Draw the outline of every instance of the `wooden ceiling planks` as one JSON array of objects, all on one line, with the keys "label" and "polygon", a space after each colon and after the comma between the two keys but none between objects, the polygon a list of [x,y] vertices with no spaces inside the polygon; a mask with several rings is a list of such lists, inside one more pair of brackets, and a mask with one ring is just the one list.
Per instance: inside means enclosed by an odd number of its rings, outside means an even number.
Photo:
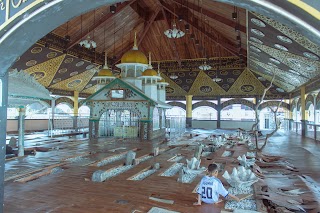
[{"label": "wooden ceiling planks", "polygon": [[[208,13],[216,14],[219,18],[216,20],[204,15],[201,17],[197,1],[189,1],[183,0],[190,9],[187,13],[189,17],[190,21],[197,19],[196,22],[191,23],[198,26],[190,26],[190,32],[185,31],[185,20],[181,22],[176,20],[177,28],[182,30],[187,34],[182,38],[173,40],[166,37],[163,32],[169,28],[172,28],[173,16],[170,12],[166,12],[167,20],[167,24],[161,11],[155,18],[154,13],[161,8],[161,2],[169,4],[174,10],[182,8],[179,1],[175,0],[156,1],[146,0],[142,0],[137,3],[133,1],[128,2],[118,5],[116,14],[110,15],[109,9],[110,5],[108,5],[82,15],[82,23],[81,16],[72,19],[52,32],[62,37],[68,35],[72,38],[69,47],[78,43],[79,38],[87,34],[97,43],[96,51],[101,53],[107,48],[108,55],[118,59],[127,50],[131,49],[133,42],[133,35],[134,31],[138,31],[138,36],[146,35],[141,44],[141,49],[153,52],[155,60],[170,60],[174,59],[178,60],[183,59],[210,57],[218,56],[217,43],[217,38],[213,36],[219,33],[219,40],[223,36],[223,41],[227,41],[227,43],[220,42],[222,47],[227,46],[225,49],[221,48],[221,56],[237,55],[236,46],[238,42],[236,39],[236,33],[232,25],[231,13],[233,12],[233,6],[209,1],[204,1],[200,6]],[[134,4],[139,4],[139,8],[149,15],[149,20],[146,21],[136,10]],[[204,17],[206,17],[205,25],[209,23],[211,28],[207,27],[204,29],[198,27],[204,25],[198,22],[204,21]],[[145,32],[144,29],[150,22],[150,18],[154,19],[153,24],[149,27],[150,32]],[[246,37],[242,36],[242,48],[246,49]],[[245,10],[239,9],[240,17],[244,17]],[[245,18],[241,18],[240,23],[245,25]],[[200,45],[196,45],[194,40],[200,40]],[[191,34],[195,34],[195,39],[191,39]],[[212,29],[218,31],[212,33]],[[225,15],[230,13],[230,17]],[[109,18],[105,18],[109,13]]]}]

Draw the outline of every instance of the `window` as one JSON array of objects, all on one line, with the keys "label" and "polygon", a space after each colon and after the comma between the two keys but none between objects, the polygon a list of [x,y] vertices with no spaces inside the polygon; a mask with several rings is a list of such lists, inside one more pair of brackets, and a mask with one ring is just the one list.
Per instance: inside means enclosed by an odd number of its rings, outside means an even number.
[{"label": "window", "polygon": [[123,99],[124,97],[124,90],[123,89],[120,89],[116,90],[111,90],[111,98],[116,99]]}]

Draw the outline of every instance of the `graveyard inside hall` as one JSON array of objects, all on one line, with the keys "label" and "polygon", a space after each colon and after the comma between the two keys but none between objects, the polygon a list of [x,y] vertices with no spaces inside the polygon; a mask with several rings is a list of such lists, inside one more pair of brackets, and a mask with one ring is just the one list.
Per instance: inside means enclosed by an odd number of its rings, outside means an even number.
[{"label": "graveyard inside hall", "polygon": [[[63,136],[55,137],[45,136],[41,133],[25,134],[25,148],[32,148],[38,147],[39,151],[32,155],[16,158],[7,159],[5,177],[5,201],[4,206],[5,212],[165,212],[258,212],[269,212],[275,210],[295,212],[319,212],[319,178],[318,174],[319,162],[315,156],[320,150],[319,146],[310,139],[303,139],[281,130],[272,136],[262,153],[256,150],[254,138],[252,132],[239,129],[230,130],[224,129],[208,130],[202,129],[188,129],[178,132],[182,128],[177,127],[176,137],[163,137],[147,141],[135,138],[100,137],[94,140],[90,140],[81,136]],[[218,165],[218,177],[229,193],[239,197],[239,203],[228,198],[217,204],[205,204],[194,206],[200,181],[205,176],[208,165],[213,163]],[[262,131],[258,141],[258,146],[262,146],[264,137],[271,131]],[[8,135],[8,140],[16,135]],[[311,162],[306,165],[305,161]]]},{"label": "graveyard inside hall", "polygon": [[320,213],[320,30],[320,0],[264,0],[99,0],[87,1],[81,0],[65,1],[61,0],[5,1],[0,0],[2,16],[0,23],[0,181],[0,213],[235,213]]}]

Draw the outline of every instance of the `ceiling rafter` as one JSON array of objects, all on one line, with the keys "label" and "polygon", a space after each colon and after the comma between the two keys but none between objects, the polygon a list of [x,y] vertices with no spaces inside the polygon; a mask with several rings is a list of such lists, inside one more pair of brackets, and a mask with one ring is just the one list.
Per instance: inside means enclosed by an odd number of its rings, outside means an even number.
[{"label": "ceiling rafter", "polygon": [[131,0],[133,1],[128,1],[117,5],[117,10],[114,14],[110,12],[108,13],[104,16],[97,22],[89,27],[88,31],[85,33],[81,35],[74,39],[72,43],[70,43],[66,49],[68,50],[79,43],[81,40],[87,36],[93,31],[101,25],[105,23],[108,20],[115,15],[119,13],[124,9],[128,7],[136,1],[137,0]]},{"label": "ceiling rafter", "polygon": [[[218,14],[208,10],[202,7],[202,13],[207,16],[217,21],[233,28],[236,26],[236,23],[233,21]],[[171,0],[174,2],[188,9],[189,8],[200,13],[201,13],[201,11],[200,7],[196,5],[191,2],[189,2],[186,0],[178,0],[182,2],[178,2],[177,0]],[[239,25],[240,31],[244,33],[246,33],[246,27],[241,25]],[[188,7],[186,6],[187,4],[188,6]],[[231,17],[231,14],[230,15]]]},{"label": "ceiling rafter", "polygon": [[[141,36],[138,37],[138,40],[137,45],[139,46],[142,42],[143,40],[150,28],[153,23],[158,15],[160,11],[160,7],[159,6],[152,16],[149,22],[145,27],[141,35]],[[113,61],[113,65],[111,66],[114,66],[121,58],[123,53],[127,52],[128,51],[132,48],[133,44],[132,46],[131,44],[125,48],[120,55],[121,56],[119,56]]]},{"label": "ceiling rafter", "polygon": [[131,7],[139,16],[141,18],[145,21],[148,21],[150,18],[150,10],[151,9],[147,8],[147,5],[143,5],[142,7],[143,2],[141,1],[136,1],[135,3],[130,5]]},{"label": "ceiling rafter", "polygon": [[[218,44],[223,48],[229,52],[233,55],[238,56],[239,51],[238,50],[238,49],[231,45],[233,42],[226,38],[219,32],[213,29],[212,30],[216,35],[218,37],[215,37],[210,33],[206,31],[198,25],[199,21],[198,19],[194,17],[194,21],[193,21],[189,19],[185,20],[185,21],[191,25],[199,31],[204,34],[214,42]],[[163,8],[173,15],[177,17],[179,16],[174,12],[171,9],[169,5],[160,0],[162,5],[163,5]],[[246,58],[246,50],[242,48],[241,47],[241,52]]]}]

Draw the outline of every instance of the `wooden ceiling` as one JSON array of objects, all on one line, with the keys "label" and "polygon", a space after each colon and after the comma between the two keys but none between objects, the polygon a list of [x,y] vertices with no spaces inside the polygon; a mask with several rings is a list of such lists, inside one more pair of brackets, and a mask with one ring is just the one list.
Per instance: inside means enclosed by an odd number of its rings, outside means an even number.
[{"label": "wooden ceiling", "polygon": [[[120,71],[113,66],[119,62],[122,55],[133,47],[134,34],[136,31],[139,49],[146,54],[151,51],[154,68],[159,62],[162,75],[170,84],[167,90],[168,99],[184,99],[185,94],[193,94],[195,99],[213,99],[218,96],[233,97],[244,97],[261,95],[262,91],[270,82],[273,71],[277,74],[275,85],[268,94],[268,98],[275,98],[288,97],[289,92],[316,77],[319,70],[318,60],[302,59],[314,64],[315,69],[306,74],[298,67],[297,61],[291,60],[294,65],[289,65],[284,58],[291,54],[289,58],[303,60],[294,56],[305,58],[306,51],[319,58],[319,46],[315,45],[303,36],[291,38],[297,34],[293,31],[282,32],[283,26],[269,18],[249,12],[248,19],[246,10],[222,3],[209,0],[132,0],[117,4],[115,14],[110,12],[111,5],[107,5],[74,18],[54,30],[36,43],[13,65],[12,69],[25,70],[36,78],[54,93],[64,95],[72,95],[72,91],[77,90],[83,97],[95,91],[97,82],[92,80],[100,66],[104,63],[104,50],[108,55],[108,62],[114,69],[115,74]],[[172,27],[173,22],[177,24],[177,28],[187,33],[184,37],[177,39],[169,39],[164,35],[164,31]],[[274,46],[278,41],[276,35],[290,37],[293,43],[287,51]],[[88,36],[97,43],[97,49],[87,49],[80,46],[79,42]],[[213,67],[210,71],[200,71],[198,66],[206,60]],[[265,23],[265,27],[257,26],[257,21],[252,21],[253,17]],[[257,31],[252,29],[264,30],[264,37],[257,36]],[[218,75],[223,81],[216,83],[211,80]],[[170,79],[172,72],[177,75],[179,79]],[[231,18],[234,11],[238,14],[236,19]],[[275,69],[275,59],[281,62]],[[249,35],[247,40],[247,21]],[[185,30],[188,24],[189,30]],[[292,81],[288,82],[289,77]]]},{"label": "wooden ceiling", "polygon": [[[157,1],[151,0],[132,0],[117,5],[115,14],[110,13],[110,6],[106,6],[82,15],[71,20],[53,31],[52,33],[64,38],[70,36],[70,41],[66,46],[67,51],[77,44],[84,38],[89,35],[97,44],[96,53],[102,53],[105,49],[110,57],[119,59],[123,53],[132,48],[133,43],[134,31],[138,33],[139,49],[144,52],[151,52],[154,60],[158,61],[167,60],[175,60],[190,59],[208,57],[218,57],[220,52],[221,56],[236,56],[240,53],[237,47],[238,42],[236,38],[238,34],[235,30],[235,26],[239,24],[241,31],[242,54],[246,55],[246,38],[245,34],[246,28],[246,19],[245,10],[238,8],[239,20],[233,20],[231,15],[234,10],[232,6],[211,1],[161,0]],[[186,35],[180,39],[169,39],[165,37],[164,31],[172,27],[173,22],[177,23],[177,28],[184,31]],[[190,29],[187,33],[185,29],[185,24],[189,24]],[[178,21],[178,16],[182,16],[182,21]],[[193,33],[195,35],[195,39],[190,38]],[[199,40],[200,45],[196,45],[196,40]]]}]

